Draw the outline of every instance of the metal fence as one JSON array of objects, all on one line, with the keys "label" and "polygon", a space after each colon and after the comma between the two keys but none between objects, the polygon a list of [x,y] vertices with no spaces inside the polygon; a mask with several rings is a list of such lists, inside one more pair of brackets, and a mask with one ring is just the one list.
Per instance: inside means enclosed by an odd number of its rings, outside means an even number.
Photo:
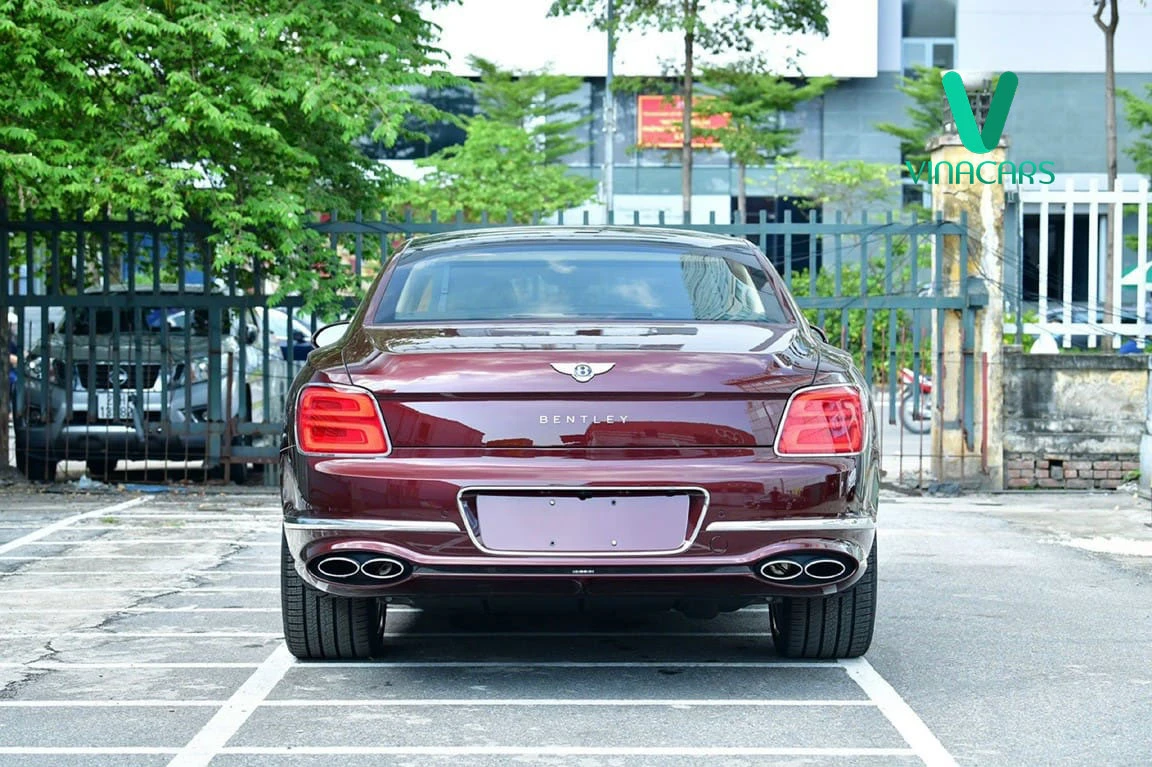
[{"label": "metal fence", "polygon": [[[100,481],[155,479],[203,481],[206,475],[246,482],[266,467],[265,481],[273,483],[287,390],[311,348],[311,335],[324,321],[305,313],[300,295],[271,303],[274,290],[256,262],[248,269],[217,269],[206,226],[191,222],[177,229],[134,220],[10,219],[0,210],[0,273],[7,274],[0,303],[16,315],[13,450],[20,469],[36,479],[87,475]],[[926,411],[932,401],[917,384],[931,372],[931,354],[941,354],[942,312],[970,312],[967,229],[963,223],[884,219],[768,222],[762,214],[759,221],[683,226],[635,219],[614,224],[669,226],[746,237],[768,254],[809,316],[834,343],[852,352],[866,375],[875,382],[885,426],[887,472],[930,480],[926,422],[901,424],[901,412]],[[342,220],[333,214],[314,226],[364,285],[406,238],[512,222],[455,218]],[[965,260],[960,281],[949,282],[930,254],[955,237]],[[972,391],[976,362],[968,355],[958,376]],[[973,433],[971,408],[962,411],[960,426]],[[562,217],[532,223],[588,224]],[[347,297],[347,308],[354,308],[360,296]],[[914,370],[914,385],[899,375]]]}]

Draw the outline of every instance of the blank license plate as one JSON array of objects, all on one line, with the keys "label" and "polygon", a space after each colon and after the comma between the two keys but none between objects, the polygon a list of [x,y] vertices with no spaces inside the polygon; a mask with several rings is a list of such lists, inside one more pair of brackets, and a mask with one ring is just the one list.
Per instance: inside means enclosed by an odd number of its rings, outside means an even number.
[{"label": "blank license plate", "polygon": [[585,499],[561,496],[478,496],[476,502],[481,539],[485,547],[493,550],[525,552],[635,552],[676,550],[684,544],[688,520],[690,498],[686,495],[648,497],[592,497]]},{"label": "blank license plate", "polygon": [[134,416],[134,409],[126,393],[122,392],[117,402],[113,394],[98,394],[98,418],[106,420],[132,420]]}]

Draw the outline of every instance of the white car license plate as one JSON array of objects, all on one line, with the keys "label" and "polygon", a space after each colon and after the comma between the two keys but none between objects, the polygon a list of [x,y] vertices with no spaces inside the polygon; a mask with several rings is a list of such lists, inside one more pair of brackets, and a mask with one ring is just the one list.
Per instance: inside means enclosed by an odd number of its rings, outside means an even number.
[{"label": "white car license plate", "polygon": [[118,399],[111,393],[98,395],[97,406],[98,418],[105,420],[133,420],[135,412],[127,392],[122,391]]}]

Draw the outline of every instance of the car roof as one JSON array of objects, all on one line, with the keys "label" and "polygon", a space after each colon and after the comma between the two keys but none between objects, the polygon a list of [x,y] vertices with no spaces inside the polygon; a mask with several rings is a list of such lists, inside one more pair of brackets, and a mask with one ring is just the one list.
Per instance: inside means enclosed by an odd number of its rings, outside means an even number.
[{"label": "car roof", "polygon": [[413,239],[405,250],[405,254],[429,254],[433,252],[461,248],[481,248],[499,245],[536,244],[586,244],[598,246],[616,244],[643,244],[712,249],[717,248],[748,251],[752,245],[746,239],[734,236],[697,230],[650,226],[560,226],[540,225],[479,228],[441,233]]}]

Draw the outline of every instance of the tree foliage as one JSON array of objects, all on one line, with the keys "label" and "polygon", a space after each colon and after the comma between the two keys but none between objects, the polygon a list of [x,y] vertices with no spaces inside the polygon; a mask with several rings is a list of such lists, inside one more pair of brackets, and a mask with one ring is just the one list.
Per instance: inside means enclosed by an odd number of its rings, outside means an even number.
[{"label": "tree foliage", "polygon": [[1145,89],[1146,98],[1142,98],[1128,90],[1124,89],[1117,92],[1124,104],[1126,121],[1131,128],[1138,132],[1138,137],[1124,151],[1133,161],[1138,172],[1152,177],[1152,84],[1146,84]]},{"label": "tree foliage", "polygon": [[0,1],[0,45],[7,63],[0,70],[0,200],[15,210],[121,216],[132,210],[140,217],[168,223],[200,218],[212,224],[217,265],[248,264],[257,256],[285,292],[304,292],[313,303],[336,294],[340,278],[317,283],[311,267],[317,238],[303,226],[309,212],[334,210],[343,214],[376,206],[392,182],[391,174],[367,159],[354,143],[365,136],[389,145],[401,134],[406,117],[422,110],[413,89],[454,81],[439,70],[434,27],[420,16],[416,0],[364,0],[334,3],[317,0],[274,0],[243,4],[204,0],[182,2],[133,0],[102,3]]},{"label": "tree foliage", "polygon": [[737,163],[749,167],[796,154],[792,147],[802,130],[785,126],[783,116],[794,111],[802,103],[818,97],[835,84],[835,78],[821,77],[798,83],[747,64],[702,69],[700,80],[702,88],[708,90],[712,98],[702,100],[696,111],[703,116],[728,115],[729,121],[726,127],[697,129],[698,135],[718,140]]},{"label": "tree foliage", "polygon": [[535,215],[545,216],[586,202],[595,194],[596,182],[592,179],[571,174],[566,166],[546,161],[545,151],[528,131],[514,125],[484,117],[466,119],[467,138],[464,144],[446,148],[429,158],[417,162],[419,166],[433,168],[432,172],[417,182],[413,182],[393,196],[394,201],[416,212],[438,214],[443,217],[461,212],[467,222],[480,222],[482,213],[488,213],[494,224],[503,222],[530,223]]},{"label": "tree foliage", "polygon": [[581,88],[583,81],[580,77],[554,74],[548,71],[522,71],[502,69],[492,61],[473,56],[469,60],[471,65],[479,74],[479,79],[473,86],[479,112],[488,119],[525,130],[532,136],[542,150],[544,161],[550,164],[564,161],[565,157],[588,147],[590,143],[577,137],[578,131],[592,120],[591,115],[574,114],[572,105],[564,102],[564,97],[571,95]]},{"label": "tree foliage", "polygon": [[905,110],[908,120],[903,125],[885,121],[875,125],[877,129],[899,139],[902,159],[917,168],[930,158],[926,146],[931,138],[942,131],[944,115],[944,94],[942,80],[943,69],[916,65],[912,77],[902,76],[897,87],[910,101]]},{"label": "tree foliage", "polygon": [[849,218],[872,204],[887,202],[899,182],[896,170],[886,163],[872,163],[860,160],[834,161],[798,159],[791,162],[791,169],[797,171],[793,184],[794,194],[808,200],[807,205],[811,207],[834,207]]},{"label": "tree foliage", "polygon": [[[683,99],[681,163],[682,170],[681,189],[684,221],[690,221],[691,210],[693,153],[692,149],[695,78],[700,56],[716,55],[731,51],[750,52],[767,33],[815,32],[827,36],[826,0],[614,0],[614,13],[609,19],[606,0],[553,0],[550,15],[584,14],[592,16],[594,25],[600,29],[627,30],[643,32],[671,32],[680,35],[683,43],[682,56],[677,64],[663,73],[677,80],[674,88],[660,89],[660,93],[679,96]],[[634,89],[641,81],[631,80],[630,84]]]}]

